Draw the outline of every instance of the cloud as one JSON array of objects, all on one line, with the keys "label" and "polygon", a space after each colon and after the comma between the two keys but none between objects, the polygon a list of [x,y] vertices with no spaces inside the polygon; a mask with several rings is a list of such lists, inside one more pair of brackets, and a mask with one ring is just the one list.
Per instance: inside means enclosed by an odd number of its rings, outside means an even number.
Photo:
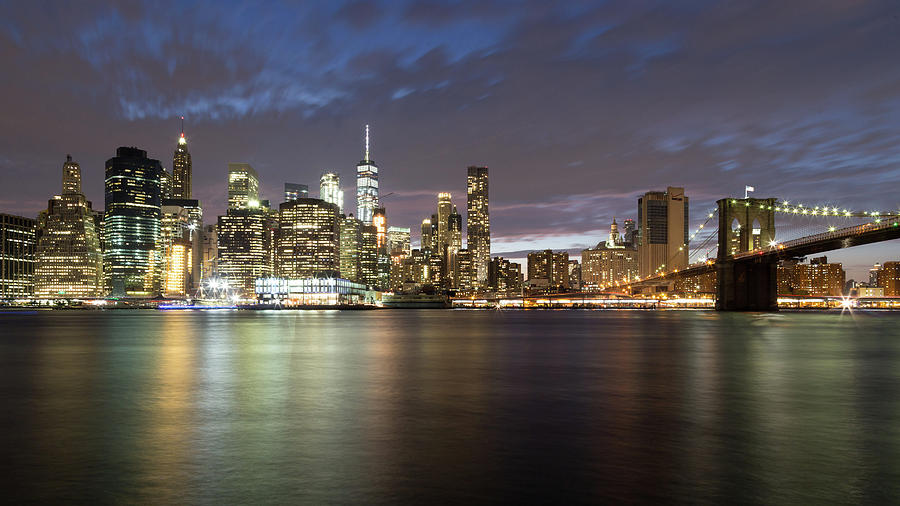
[{"label": "cloud", "polygon": [[211,218],[224,209],[224,172],[227,161],[250,161],[261,173],[264,190],[276,199],[283,181],[315,183],[324,168],[342,173],[349,202],[356,163],[361,156],[361,125],[373,125],[373,154],[381,166],[381,188],[398,196],[385,202],[392,223],[413,228],[434,210],[432,189],[452,191],[464,209],[465,166],[482,163],[491,167],[492,230],[498,242],[550,227],[559,233],[546,243],[560,249],[597,242],[592,233],[605,228],[612,217],[636,217],[636,196],[648,190],[683,185],[692,201],[692,215],[699,218],[717,199],[756,185],[757,194],[841,205],[897,208],[900,204],[890,184],[897,179],[900,153],[900,74],[895,53],[900,41],[895,1],[799,1],[719,2],[505,2],[501,1],[264,3],[194,1],[109,3],[90,0],[71,5],[14,2],[0,4],[0,64],[9,71],[0,84],[6,110],[0,119],[0,152],[4,155],[0,195],[6,210],[35,215],[34,205],[56,192],[61,157],[70,152],[82,163],[88,195],[101,207],[103,163],[119,145],[139,145],[170,166],[180,114],[186,115],[197,189]]}]

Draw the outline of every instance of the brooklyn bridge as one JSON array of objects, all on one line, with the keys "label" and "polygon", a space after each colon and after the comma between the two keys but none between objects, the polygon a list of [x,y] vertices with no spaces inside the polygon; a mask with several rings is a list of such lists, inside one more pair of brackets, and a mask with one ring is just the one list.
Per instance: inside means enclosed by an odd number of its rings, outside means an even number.
[{"label": "brooklyn bridge", "polygon": [[774,198],[726,198],[717,201],[717,207],[708,212],[705,222],[698,227],[681,248],[689,250],[689,258],[694,261],[681,268],[671,268],[665,264],[658,266],[653,275],[611,282],[594,292],[593,296],[648,295],[670,292],[692,292],[708,290],[715,294],[715,308],[724,311],[774,311],[778,309],[777,268],[780,262],[834,250],[886,241],[900,238],[900,212],[857,211],[828,206],[808,206]]}]

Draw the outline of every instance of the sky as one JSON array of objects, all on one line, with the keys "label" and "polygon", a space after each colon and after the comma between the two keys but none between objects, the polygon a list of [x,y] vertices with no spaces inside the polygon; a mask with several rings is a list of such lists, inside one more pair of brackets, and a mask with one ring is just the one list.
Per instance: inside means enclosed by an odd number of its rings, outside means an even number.
[{"label": "sky", "polygon": [[[448,190],[464,215],[466,166],[489,166],[492,252],[517,259],[531,249],[569,249],[573,254],[606,238],[611,219],[636,218],[638,194],[682,185],[691,200],[692,227],[698,226],[719,197],[742,196],[745,184],[755,186],[755,196],[864,210],[900,210],[900,4],[897,0],[613,1],[514,1],[254,2],[217,1],[0,1],[0,104],[0,212],[35,216],[60,189],[61,169],[67,153],[82,165],[85,194],[102,209],[104,163],[119,146],[138,146],[170,168],[182,114],[192,156],[194,197],[201,200],[207,223],[225,210],[227,162],[250,162],[260,175],[262,197],[280,202],[283,182],[307,183],[315,196],[322,171],[340,173],[348,209],[355,212],[355,164],[362,158],[364,124],[372,125],[372,157],[380,167],[380,184],[390,225],[412,227],[415,239],[421,219],[435,211],[437,193]],[[900,242],[892,242],[828,253],[859,280],[874,261],[900,260]]]}]

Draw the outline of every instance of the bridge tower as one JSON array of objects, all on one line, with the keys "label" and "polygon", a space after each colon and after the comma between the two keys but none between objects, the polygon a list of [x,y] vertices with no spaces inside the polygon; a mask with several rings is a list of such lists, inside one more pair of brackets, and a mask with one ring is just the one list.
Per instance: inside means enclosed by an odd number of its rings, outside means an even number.
[{"label": "bridge tower", "polygon": [[717,309],[729,311],[777,311],[777,263],[752,258],[733,259],[734,254],[768,247],[775,238],[775,198],[761,199],[752,198],[740,199],[722,199],[717,202],[719,217],[717,269]]},{"label": "bridge tower", "polygon": [[748,198],[744,199],[722,199],[717,201],[719,218],[718,239],[718,258],[723,259],[738,253],[766,247],[775,239],[775,198],[761,199]]}]

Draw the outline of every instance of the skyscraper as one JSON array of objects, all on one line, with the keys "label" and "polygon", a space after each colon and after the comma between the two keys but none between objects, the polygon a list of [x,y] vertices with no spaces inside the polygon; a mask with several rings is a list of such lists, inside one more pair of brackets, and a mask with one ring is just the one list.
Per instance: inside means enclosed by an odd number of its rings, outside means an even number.
[{"label": "skyscraper", "polygon": [[623,241],[625,245],[632,246],[636,246],[635,236],[636,232],[636,227],[634,219],[625,219],[623,222]]},{"label": "skyscraper", "polygon": [[387,233],[388,249],[389,253],[401,252],[406,255],[410,255],[411,251],[410,236],[410,227],[400,227],[390,226]]},{"label": "skyscraper", "polygon": [[270,276],[272,271],[266,224],[268,220],[265,210],[258,208],[229,209],[226,215],[218,217],[217,234],[218,254],[217,265],[218,273],[243,297],[249,299],[255,298],[255,282],[257,278]]},{"label": "skyscraper", "polygon": [[191,218],[187,209],[176,203],[182,200],[164,200],[161,209],[162,213],[161,226],[161,249],[163,253],[164,264],[163,273],[163,293],[168,296],[186,296],[191,288],[192,261],[191,226]]},{"label": "skyscraper", "polygon": [[0,214],[0,299],[8,300],[13,299],[31,297],[34,290],[35,248],[35,219],[7,214]]},{"label": "skyscraper", "polygon": [[109,287],[113,296],[154,296],[159,293],[161,273],[162,255],[159,249],[161,209],[161,177],[164,172],[159,160],[147,158],[146,151],[132,147],[119,147],[115,157],[106,161],[105,196],[105,212],[103,230],[103,259]]},{"label": "skyscraper", "polygon": [[648,192],[638,199],[638,237],[639,271],[641,277],[651,276],[660,270],[667,271],[684,268],[688,265],[689,233],[689,199],[685,196],[683,187],[668,187],[665,192],[658,191]]},{"label": "skyscraper", "polygon": [[450,215],[453,209],[451,198],[451,194],[447,192],[442,192],[438,194],[437,214],[437,245],[435,249],[442,257],[446,255],[446,251],[449,244],[449,223]]},{"label": "skyscraper", "polygon": [[366,125],[365,136],[365,154],[364,159],[357,164],[357,217],[365,225],[371,225],[375,209],[378,205],[378,168],[374,161],[370,159],[369,142],[369,125]]},{"label": "skyscraper", "polygon": [[373,225],[361,225],[360,230],[359,263],[358,282],[364,284],[375,287],[379,283],[378,272],[378,258],[377,235],[377,228]]},{"label": "skyscraper", "polygon": [[421,230],[421,240],[420,249],[424,252],[429,252],[433,250],[433,226],[431,218],[426,218],[422,221]]},{"label": "skyscraper", "polygon": [[340,237],[340,269],[341,277],[355,282],[359,280],[360,245],[361,239],[360,232],[361,222],[351,214],[342,218],[341,222]]},{"label": "skyscraper", "polygon": [[467,185],[467,247],[472,253],[473,262],[476,279],[477,288],[485,288],[488,283],[488,270],[491,256],[490,241],[488,167],[469,166],[468,170]]},{"label": "skyscraper", "polygon": [[376,230],[376,242],[377,280],[376,285],[377,289],[383,290],[387,289],[389,285],[390,269],[390,257],[387,245],[387,228],[386,211],[384,207],[377,207],[374,212],[373,221],[373,225]]},{"label": "skyscraper", "polygon": [[183,116],[182,119],[182,131],[177,143],[173,158],[172,189],[171,199],[188,199],[192,198],[192,167],[191,154],[189,153],[183,127]]},{"label": "skyscraper", "polygon": [[324,172],[320,178],[320,192],[319,197],[320,199],[333,204],[337,206],[339,213],[343,213],[343,192],[340,186],[340,178],[338,174],[331,172]]},{"label": "skyscraper", "polygon": [[249,164],[243,163],[228,163],[228,209],[245,209],[259,206],[259,179],[257,173]]},{"label": "skyscraper", "polygon": [[450,279],[450,286],[453,287],[457,286],[459,277],[457,272],[458,268],[457,255],[462,248],[462,217],[458,212],[454,204],[452,211],[448,217],[448,225],[447,230],[448,242],[445,255]]},{"label": "skyscraper", "polygon": [[276,276],[289,279],[304,279],[329,270],[335,278],[339,275],[340,263],[340,235],[341,219],[336,205],[320,199],[306,198],[280,204],[279,227],[276,242]]},{"label": "skyscraper", "polygon": [[292,183],[285,182],[284,185],[284,202],[290,202],[302,198],[308,198],[309,196],[308,186],[304,184]]},{"label": "skyscraper", "polygon": [[89,298],[103,296],[103,259],[100,246],[100,239],[89,202],[81,191],[81,167],[68,156],[63,166],[62,193],[49,201],[47,211],[42,215],[40,237],[37,244],[35,262],[35,296],[42,298]]},{"label": "skyscraper", "polygon": [[160,177],[160,195],[163,200],[172,198],[172,177],[170,173],[163,167]]}]

